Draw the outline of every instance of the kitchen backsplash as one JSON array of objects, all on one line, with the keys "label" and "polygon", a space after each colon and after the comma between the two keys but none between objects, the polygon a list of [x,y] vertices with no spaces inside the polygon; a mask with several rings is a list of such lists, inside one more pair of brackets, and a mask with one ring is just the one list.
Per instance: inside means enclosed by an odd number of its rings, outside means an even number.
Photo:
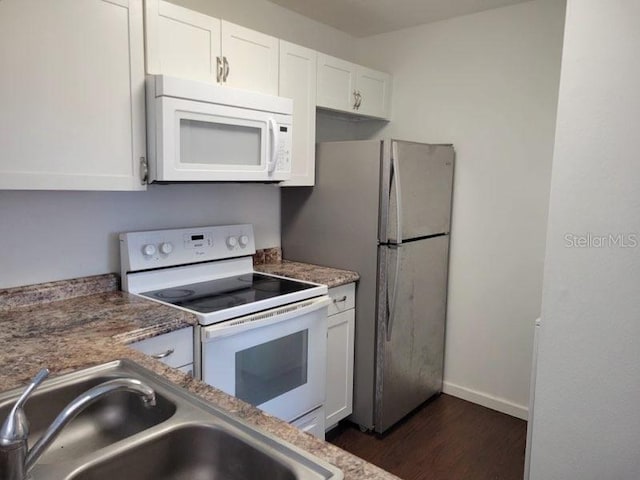
[{"label": "kitchen backsplash", "polygon": [[68,299],[76,297],[106,292],[115,291],[119,289],[119,277],[114,274],[100,275],[43,283],[10,288],[4,289],[0,289],[0,311],[7,310],[13,308]]},{"label": "kitchen backsplash", "polygon": [[254,265],[259,265],[279,263],[282,261],[282,251],[280,247],[273,247],[269,248],[257,250],[253,257],[253,261]]}]

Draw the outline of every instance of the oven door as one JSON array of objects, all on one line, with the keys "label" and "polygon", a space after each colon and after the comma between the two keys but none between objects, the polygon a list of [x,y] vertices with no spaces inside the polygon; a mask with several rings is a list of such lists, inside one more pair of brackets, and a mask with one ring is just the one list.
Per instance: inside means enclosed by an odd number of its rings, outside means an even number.
[{"label": "oven door", "polygon": [[279,155],[283,154],[280,147],[282,132],[290,133],[290,125],[286,124],[287,116],[268,112],[170,97],[155,98],[157,116],[155,120],[157,141],[156,165],[153,173],[156,181],[276,181],[289,178],[290,173],[278,168]]},{"label": "oven door", "polygon": [[324,296],[202,328],[201,333],[202,347],[201,368],[203,381],[251,404],[285,421],[291,421],[323,404],[325,395],[327,316],[328,297]]}]

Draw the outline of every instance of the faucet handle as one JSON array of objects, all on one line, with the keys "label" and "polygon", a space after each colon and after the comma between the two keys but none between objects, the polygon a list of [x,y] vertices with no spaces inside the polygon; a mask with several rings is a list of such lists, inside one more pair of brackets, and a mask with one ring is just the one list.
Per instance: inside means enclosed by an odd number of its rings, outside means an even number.
[{"label": "faucet handle", "polygon": [[35,389],[47,378],[50,372],[45,368],[40,370],[30,382],[14,405],[11,411],[0,428],[0,443],[10,443],[26,439],[29,429],[25,413],[23,407]]}]

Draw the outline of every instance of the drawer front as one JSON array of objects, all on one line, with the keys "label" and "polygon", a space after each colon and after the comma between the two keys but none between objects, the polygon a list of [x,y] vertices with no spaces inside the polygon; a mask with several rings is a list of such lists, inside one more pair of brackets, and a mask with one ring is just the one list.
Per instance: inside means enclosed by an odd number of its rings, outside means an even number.
[{"label": "drawer front", "polygon": [[192,377],[194,377],[194,367],[192,363],[191,364],[185,365],[181,367],[178,367],[177,369],[188,375]]},{"label": "drawer front", "polygon": [[193,327],[189,327],[135,343],[131,345],[132,348],[159,360],[168,365],[174,367],[181,367],[193,363]]},{"label": "drawer front", "polygon": [[325,440],[325,412],[324,407],[321,407],[291,422],[292,425],[303,431],[311,434],[322,440]]},{"label": "drawer front", "polygon": [[350,309],[355,308],[355,283],[350,283],[345,285],[340,286],[329,289],[328,294],[332,301],[328,309],[328,316],[334,315]]}]

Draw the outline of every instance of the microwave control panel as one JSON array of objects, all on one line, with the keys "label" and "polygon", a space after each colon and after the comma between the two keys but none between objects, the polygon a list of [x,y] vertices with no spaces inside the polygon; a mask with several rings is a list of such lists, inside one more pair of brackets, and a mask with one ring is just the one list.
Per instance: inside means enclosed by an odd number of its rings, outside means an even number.
[{"label": "microwave control panel", "polygon": [[292,133],[292,129],[291,125],[279,125],[279,138],[278,147],[276,153],[277,158],[276,165],[276,171],[281,172],[290,172],[291,168]]}]

